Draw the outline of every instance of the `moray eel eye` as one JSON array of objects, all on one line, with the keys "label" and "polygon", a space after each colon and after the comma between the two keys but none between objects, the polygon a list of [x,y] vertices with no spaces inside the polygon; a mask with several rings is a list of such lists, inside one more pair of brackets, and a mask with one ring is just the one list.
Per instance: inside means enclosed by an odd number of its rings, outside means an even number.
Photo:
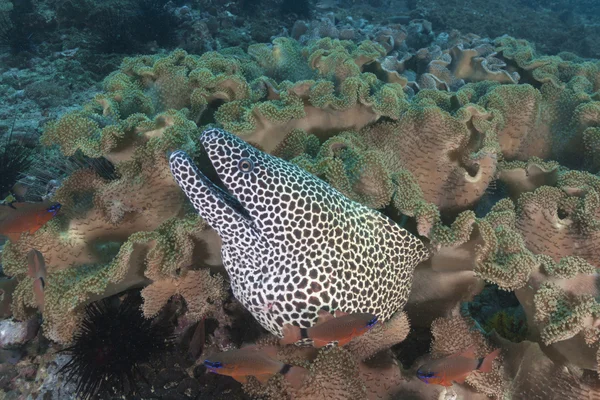
[{"label": "moray eel eye", "polygon": [[251,159],[248,158],[244,158],[239,161],[238,166],[239,170],[242,172],[247,173],[251,172],[254,168],[254,164]]}]

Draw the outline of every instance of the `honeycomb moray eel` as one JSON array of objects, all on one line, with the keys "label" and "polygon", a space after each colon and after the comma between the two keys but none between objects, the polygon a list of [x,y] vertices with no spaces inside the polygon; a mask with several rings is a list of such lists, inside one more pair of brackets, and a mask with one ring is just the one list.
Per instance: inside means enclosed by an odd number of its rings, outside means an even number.
[{"label": "honeycomb moray eel", "polygon": [[420,240],[382,214],[349,199],[323,181],[289,162],[262,152],[232,134],[220,129],[210,128],[201,133],[200,141],[227,192],[208,179],[183,151],[175,151],[170,155],[170,165],[172,174],[199,214],[221,236],[223,263],[230,277],[233,294],[248,309],[264,328],[281,338],[283,325],[289,323],[308,329],[316,322],[319,310],[372,313],[384,321],[403,308],[408,298],[415,266],[429,256],[429,251]]}]

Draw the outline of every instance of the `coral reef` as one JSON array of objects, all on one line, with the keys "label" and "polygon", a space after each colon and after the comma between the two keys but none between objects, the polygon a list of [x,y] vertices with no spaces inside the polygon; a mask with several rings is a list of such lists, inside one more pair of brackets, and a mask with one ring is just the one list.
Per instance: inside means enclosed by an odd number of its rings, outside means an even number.
[{"label": "coral reef", "polygon": [[441,29],[456,29],[485,36],[494,37],[506,34],[523,38],[536,43],[539,50],[545,53],[556,54],[562,52],[573,52],[583,57],[593,57],[598,55],[598,43],[594,38],[597,33],[598,4],[591,2],[580,2],[570,5],[562,1],[546,2],[524,0],[505,4],[496,3],[492,4],[486,1],[474,0],[467,3],[456,1],[433,1],[417,0],[409,3],[413,6],[410,11],[411,18],[425,18]]},{"label": "coral reef", "polygon": [[[58,385],[44,367],[35,379],[30,371],[53,362],[51,350],[70,343],[80,330],[87,306],[128,290],[141,291],[143,315],[149,319],[167,312],[192,357],[166,361],[159,372],[152,372],[141,391],[166,393],[165,385],[174,386],[173,399],[190,393],[215,397],[230,389],[236,397],[293,398],[441,399],[452,392],[416,379],[416,368],[428,359],[449,356],[474,345],[478,358],[501,346],[502,354],[489,374],[474,373],[451,389],[459,398],[574,399],[597,397],[600,389],[597,373],[600,360],[600,308],[598,286],[600,230],[600,62],[559,51],[569,48],[584,56],[595,54],[592,39],[574,40],[597,29],[591,24],[580,30],[548,28],[562,10],[552,1],[539,19],[527,21],[529,30],[515,29],[516,36],[536,39],[536,45],[507,35],[489,39],[453,30],[471,24],[473,30],[494,36],[508,32],[502,23],[516,8],[509,6],[495,20],[447,8],[455,3],[412,1],[395,16],[382,19],[376,3],[360,5],[363,14],[350,14],[351,2],[322,2],[307,11],[306,4],[262,0],[266,15],[243,21],[249,2],[214,3],[207,0],[184,3],[145,0],[125,1],[120,15],[112,1],[98,8],[82,1],[22,2],[15,16],[16,2],[0,1],[0,35],[30,27],[37,33],[16,45],[15,57],[0,56],[0,62],[16,68],[0,70],[0,121],[0,135],[9,133],[40,157],[21,181],[30,186],[30,200],[50,199],[63,205],[60,214],[39,230],[3,245],[1,256],[0,315],[9,327],[37,326],[39,312],[26,255],[35,248],[46,262],[42,332],[53,344],[32,332],[0,349],[10,365],[4,366],[0,389],[23,393]],[[432,255],[412,271],[412,289],[405,308],[396,304],[389,320],[343,347],[318,350],[278,345],[235,297],[240,295],[223,265],[222,236],[196,213],[170,172],[168,157],[174,150],[184,150],[211,180],[216,176],[197,137],[208,126],[224,128],[252,146],[306,170],[352,200],[385,215],[426,244]],[[297,391],[279,373],[264,385],[252,379],[243,387],[225,377],[206,376],[201,356],[252,344],[276,351],[278,360],[308,369],[308,378]],[[432,331],[431,351],[410,365],[400,366],[397,344],[422,331]],[[130,21],[165,19],[165,24],[147,32],[135,32]],[[52,37],[43,43],[39,32],[74,32],[60,41]],[[32,183],[35,169],[46,169],[42,191]],[[154,54],[121,58],[109,53],[134,50]],[[63,389],[42,389],[46,398],[61,398]],[[98,33],[100,17],[111,20],[111,30]],[[113,34],[132,40],[117,49]],[[285,26],[267,23],[283,13]],[[1,188],[10,188],[23,166]],[[265,304],[258,314],[270,314],[272,305]],[[528,5],[540,11],[544,5],[530,1]],[[342,236],[358,226],[339,228]],[[373,226],[371,218],[362,218],[363,226]],[[355,16],[373,15],[373,23]],[[321,251],[335,247],[323,241]],[[547,42],[537,40],[547,30]]]}]

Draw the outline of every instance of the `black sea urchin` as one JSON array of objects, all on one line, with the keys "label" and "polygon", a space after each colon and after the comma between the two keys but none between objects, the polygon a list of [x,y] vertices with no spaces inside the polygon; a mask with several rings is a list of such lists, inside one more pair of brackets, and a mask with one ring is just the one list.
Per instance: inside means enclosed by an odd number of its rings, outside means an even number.
[{"label": "black sea urchin", "polygon": [[73,345],[61,351],[72,356],[71,360],[61,368],[60,372],[65,374],[66,380],[76,382],[77,398],[90,399],[97,393],[106,393],[124,395],[132,392],[137,388],[135,378],[146,379],[138,367],[142,364],[149,363],[158,355],[166,350],[172,343],[172,328],[169,324],[145,318],[140,311],[141,299],[138,294],[127,296],[120,304],[112,299],[106,299],[87,305],[84,319],[79,331],[74,337]]},{"label": "black sea urchin", "polygon": [[1,196],[6,196],[11,188],[16,182],[18,178],[24,171],[28,169],[32,162],[32,150],[13,139],[13,135],[16,118],[15,118],[9,131],[4,139],[0,138],[0,201],[5,198]]}]

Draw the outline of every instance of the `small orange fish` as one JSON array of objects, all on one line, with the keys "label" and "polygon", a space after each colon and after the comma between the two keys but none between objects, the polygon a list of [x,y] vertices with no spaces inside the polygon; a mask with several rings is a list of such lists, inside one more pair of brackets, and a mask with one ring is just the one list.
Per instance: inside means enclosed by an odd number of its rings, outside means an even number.
[{"label": "small orange fish", "polygon": [[362,335],[372,328],[378,321],[377,316],[369,313],[359,313],[347,314],[336,310],[335,317],[325,310],[319,311],[319,318],[315,326],[308,328],[302,328],[288,324],[284,325],[283,330],[283,338],[278,342],[282,345],[293,344],[304,339],[311,339],[314,347],[319,348],[326,346],[337,341],[338,346],[344,346],[354,338]]},{"label": "small orange fish", "polygon": [[492,362],[500,353],[501,349],[497,349],[493,351],[484,358],[477,358],[475,354],[475,346],[471,346],[463,352],[443,358],[430,361],[419,368],[417,372],[417,377],[422,381],[429,384],[435,384],[445,386],[452,386],[452,382],[463,383],[468,375],[472,372],[476,370],[486,373],[492,371]]},{"label": "small orange fish", "polygon": [[250,347],[218,353],[205,360],[204,364],[207,368],[209,372],[230,376],[242,383],[247,383],[247,376],[255,376],[261,383],[265,383],[269,378],[278,373],[283,374],[293,387],[300,388],[307,375],[307,370],[301,367],[293,366],[279,361],[274,358],[277,352],[277,348],[266,348],[260,349],[253,346]]},{"label": "small orange fish", "polygon": [[28,265],[28,275],[34,279],[33,286],[34,294],[39,310],[43,312],[44,306],[44,291],[46,283],[46,267],[43,255],[38,251],[32,248],[27,255]]},{"label": "small orange fish", "polygon": [[26,232],[33,234],[56,215],[62,206],[58,203],[52,202],[28,203],[17,203],[13,203],[0,205],[0,234],[8,237],[12,243],[18,241],[22,233]]}]

